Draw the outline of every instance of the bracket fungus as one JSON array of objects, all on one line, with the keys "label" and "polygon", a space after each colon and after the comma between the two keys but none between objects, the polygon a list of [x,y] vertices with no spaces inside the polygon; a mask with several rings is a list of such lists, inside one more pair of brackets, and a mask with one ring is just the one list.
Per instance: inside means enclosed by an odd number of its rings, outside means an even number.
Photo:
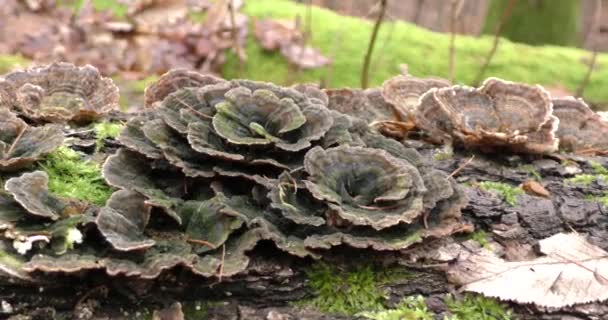
[{"label": "bracket fungus", "polygon": [[13,109],[32,121],[53,122],[69,122],[84,123],[96,120],[118,107],[118,89],[109,78],[102,77],[97,69],[89,65],[78,67],[68,63],[54,63],[48,66],[34,67],[26,70],[9,73],[0,79],[0,106],[5,106]]},{"label": "bracket fungus", "polygon": [[557,136],[560,141],[560,149],[571,152],[586,154],[608,154],[608,122],[604,121],[598,114],[592,111],[584,101],[571,97],[566,98],[553,99],[553,113],[559,120],[559,126],[557,130]]},{"label": "bracket fungus", "polygon": [[[321,258],[323,252],[340,245],[386,251],[402,250],[427,237],[438,237],[461,231],[464,225],[460,217],[460,210],[466,203],[466,197],[456,182],[444,173],[434,170],[417,151],[376,132],[362,119],[327,108],[333,99],[311,84],[286,88],[267,83],[244,80],[226,80],[179,70],[166,74],[146,91],[147,108],[130,120],[116,140],[123,146],[105,160],[102,170],[103,177],[109,185],[117,189],[104,206],[78,216],[88,223],[81,237],[63,236],[81,242],[78,246],[63,246],[61,254],[33,245],[20,270],[32,275],[57,272],[74,273],[89,270],[104,270],[109,276],[122,275],[147,279],[155,278],[163,271],[179,265],[197,275],[222,278],[238,274],[247,268],[252,250],[263,240],[274,244],[277,249],[296,257]],[[27,207],[30,217],[61,222],[74,220],[55,208],[65,203],[46,192],[44,174],[32,173],[8,182],[7,190],[14,193],[5,202],[0,196],[0,205]],[[364,100],[384,102],[379,90],[365,92]],[[24,184],[39,187],[40,193],[17,192],[15,188]]]},{"label": "bracket fungus", "polygon": [[430,78],[426,79],[417,78],[412,76],[405,75],[401,75],[392,78],[384,82],[382,86],[382,95],[386,101],[394,106],[402,114],[412,117],[415,112],[420,97],[428,91],[434,88],[442,88],[451,86],[447,80]]},{"label": "bracket fungus", "polygon": [[7,109],[0,108],[0,172],[13,171],[27,167],[45,155],[60,147],[64,140],[64,136],[60,127],[50,124],[39,127],[31,127]]},{"label": "bracket fungus", "polygon": [[515,152],[535,154],[547,154],[557,150],[558,140],[555,135],[559,121],[552,113],[553,107],[549,94],[540,86],[533,86],[505,81],[495,78],[489,78],[478,88],[459,86],[431,89],[421,97],[415,114],[417,126],[428,132],[432,140],[439,142],[453,141],[486,151],[494,150],[498,148],[507,148]]}]

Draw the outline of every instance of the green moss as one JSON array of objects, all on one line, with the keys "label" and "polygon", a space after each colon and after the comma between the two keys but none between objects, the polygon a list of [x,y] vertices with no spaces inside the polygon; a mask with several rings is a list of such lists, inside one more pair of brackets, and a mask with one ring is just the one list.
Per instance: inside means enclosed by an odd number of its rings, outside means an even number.
[{"label": "green moss", "polygon": [[[579,0],[560,0],[557,6],[555,0],[537,0],[535,1],[517,1],[514,5],[509,18],[503,26],[501,35],[513,41],[537,45],[546,44],[562,45],[566,46],[579,44],[580,9],[581,5]],[[484,33],[490,34],[494,34],[497,25],[510,1],[500,0],[491,0],[484,28]]]},{"label": "green moss", "polygon": [[453,153],[447,152],[440,152],[433,155],[433,159],[436,161],[441,161],[453,158]]},{"label": "green moss", "polygon": [[312,306],[324,312],[346,314],[352,315],[364,311],[375,311],[383,309],[383,304],[385,300],[385,293],[381,286],[387,278],[387,274],[376,273],[371,266],[359,267],[352,271],[340,271],[333,267],[324,263],[320,263],[313,266],[307,273],[309,280],[309,285],[313,290],[315,294],[314,298],[302,301],[300,303]]},{"label": "green moss", "polygon": [[[128,10],[128,6],[127,2],[114,0],[91,0],[93,7],[98,11],[110,11],[115,17],[120,19],[125,18]],[[78,11],[83,5],[85,1],[83,0],[60,0],[59,4],[63,6],[67,6],[73,8]]]},{"label": "green moss", "polygon": [[83,160],[77,152],[66,147],[62,147],[47,156],[45,160],[40,164],[40,168],[49,174],[49,190],[54,193],[60,196],[78,199],[91,202],[97,205],[103,205],[112,193],[111,189],[104,181],[101,175],[101,170],[99,165],[93,162],[87,160]]},{"label": "green moss", "polygon": [[323,263],[319,263],[312,266],[307,273],[309,280],[308,284],[314,292],[315,297],[298,302],[297,304],[310,305],[324,312],[346,314],[352,315],[361,312],[374,312],[383,310],[386,299],[386,293],[382,286],[404,279],[409,279],[417,275],[406,268],[387,268],[377,269],[370,265],[360,266],[352,270],[344,271]]},{"label": "green moss", "polygon": [[512,311],[508,309],[503,305],[494,299],[488,298],[478,295],[467,294],[460,300],[455,299],[452,295],[448,295],[445,300],[448,309],[453,315],[452,320],[507,320],[513,319]]},{"label": "green moss", "polygon": [[434,318],[433,313],[428,310],[423,296],[412,296],[404,298],[401,302],[391,309],[372,312],[363,312],[356,315],[358,316],[375,320],[401,320],[405,319],[418,320],[433,320]]},{"label": "green moss", "polygon": [[475,241],[479,243],[482,247],[487,248],[489,248],[489,239],[488,241],[489,235],[483,230],[479,230],[477,231],[467,235],[467,238]]},{"label": "green moss", "polygon": [[29,60],[26,59],[18,55],[0,55],[0,75],[7,73],[14,69],[21,68],[23,68],[29,65]]},{"label": "green moss", "polygon": [[608,169],[604,167],[599,163],[592,161],[591,160],[590,164],[595,174],[600,175],[608,176]]},{"label": "green moss", "polygon": [[542,177],[540,173],[531,165],[527,164],[529,165],[522,165],[517,168],[520,170],[522,170],[527,172],[528,173],[528,177],[540,182],[541,180],[542,182]]},{"label": "green moss", "polygon": [[191,11],[189,12],[188,13],[188,19],[193,22],[200,23],[202,23],[205,19],[207,14],[206,10],[205,12],[197,12]]},{"label": "green moss", "polygon": [[579,174],[573,177],[566,180],[567,182],[575,184],[584,185],[589,185],[599,179],[604,179],[602,180],[608,181],[608,169],[604,167],[600,164],[596,162],[589,162],[595,174]]},{"label": "green moss", "polygon": [[487,191],[494,191],[498,193],[498,194],[502,196],[503,200],[511,206],[515,206],[517,202],[517,196],[524,193],[522,189],[517,187],[512,186],[504,183],[488,181],[478,183],[479,187]]},{"label": "green moss", "polygon": [[190,301],[188,302],[183,302],[182,310],[184,314],[184,319],[206,319],[209,308],[213,303],[201,301]]},{"label": "green moss", "polygon": [[103,145],[105,139],[110,138],[116,138],[124,127],[125,126],[121,123],[103,121],[94,125],[94,130],[96,134],[96,149],[99,150]]},{"label": "green moss", "polygon": [[153,83],[157,81],[159,77],[155,75],[152,75],[147,77],[140,80],[134,81],[131,83],[130,87],[134,92],[143,94],[146,88]]},{"label": "green moss", "polygon": [[608,207],[608,192],[605,192],[603,196],[597,197],[594,200],[598,202],[603,205],[603,206]]},{"label": "green moss", "polygon": [[566,181],[570,183],[582,185],[588,185],[596,181],[597,177],[596,175],[590,174],[579,174],[575,176],[575,177],[567,179]]},{"label": "green moss", "polygon": [[[302,71],[297,81],[318,81],[322,79],[331,87],[359,87],[363,58],[372,28],[372,22],[358,18],[342,16],[329,10],[312,6],[312,29],[311,44],[334,61],[332,66],[311,70]],[[377,47],[373,58],[370,85],[379,85],[386,79],[399,73],[398,64],[407,64],[411,73],[416,76],[448,76],[448,59],[449,35],[430,31],[405,22],[384,22],[379,32]],[[537,47],[515,43],[503,38],[486,75],[517,81],[553,86],[562,85],[573,92],[584,77],[587,67],[584,60],[590,56],[589,52],[577,49],[552,46]],[[289,70],[286,60],[278,53],[269,53],[260,48],[251,32],[246,47],[248,59],[241,77],[252,79],[285,83]],[[469,84],[473,82],[486,54],[490,50],[493,40],[491,36],[472,37],[468,36],[456,36],[456,65],[455,76],[458,83]],[[257,0],[246,2],[243,11],[254,18],[282,18],[293,19],[296,14],[304,15],[307,6],[284,0]],[[598,59],[599,68],[593,73],[584,97],[592,102],[608,105],[608,69],[600,66],[608,66],[608,54],[599,54]],[[228,78],[239,77],[237,59],[233,53],[229,53],[222,74]]]}]

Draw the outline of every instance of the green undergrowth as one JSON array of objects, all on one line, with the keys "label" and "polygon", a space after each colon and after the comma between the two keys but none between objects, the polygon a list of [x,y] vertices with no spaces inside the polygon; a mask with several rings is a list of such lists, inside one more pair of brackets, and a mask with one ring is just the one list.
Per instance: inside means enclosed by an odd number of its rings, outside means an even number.
[{"label": "green undergrowth", "polygon": [[[352,17],[342,16],[329,10],[313,6],[311,10],[312,24],[311,44],[334,61],[332,66],[302,72],[296,81],[301,82],[322,80],[331,87],[359,87],[363,59],[374,22]],[[449,35],[430,31],[402,21],[384,23],[380,29],[374,53],[370,77],[370,85],[377,86],[387,79],[399,73],[399,64],[407,64],[411,74],[422,77],[431,76],[448,77],[448,61]],[[574,48],[554,46],[533,46],[511,42],[507,39],[501,39],[497,52],[485,75],[494,76],[510,80],[541,84],[547,86],[562,86],[574,93],[586,73],[590,52]],[[243,73],[239,74],[236,56],[230,53],[222,74],[227,78],[238,77],[284,83],[290,71],[287,62],[280,54],[264,52],[250,33],[246,48],[248,59]],[[471,85],[487,53],[492,48],[493,36],[456,36],[455,75],[456,82]],[[243,11],[254,18],[277,18],[294,19],[295,15],[305,16],[307,6],[284,0],[258,0],[246,2]],[[608,54],[599,54],[597,66],[585,91],[585,98],[593,103],[608,105]]]},{"label": "green undergrowth", "polygon": [[[591,162],[590,164],[593,170],[593,174],[578,174],[572,178],[565,180],[569,183],[577,185],[587,186],[599,180],[608,181],[608,169],[596,162]],[[596,201],[604,206],[608,207],[608,191],[605,191],[602,196],[598,196],[588,195],[586,198],[587,200]]]},{"label": "green undergrowth", "polygon": [[474,241],[478,243],[483,247],[488,249],[490,248],[489,241],[490,240],[488,240],[490,236],[483,230],[478,230],[474,232],[467,235],[466,238]]},{"label": "green undergrowth", "polygon": [[26,59],[21,56],[17,55],[0,55],[0,75],[7,73],[14,69],[21,68],[28,66],[30,62]]},{"label": "green undergrowth", "polygon": [[[330,66],[301,72],[293,78],[294,71],[288,67],[286,59],[277,52],[270,53],[263,50],[250,31],[246,46],[247,60],[240,74],[235,53],[229,52],[221,74],[228,79],[238,77],[284,84],[288,78],[297,82],[322,81],[330,87],[359,87],[363,59],[374,22],[354,17],[342,16],[329,10],[313,6],[311,10],[312,26],[311,44],[334,62]],[[399,64],[407,64],[410,74],[422,77],[431,76],[448,77],[448,61],[449,35],[430,31],[406,22],[384,22],[380,29],[371,65],[370,86],[381,85],[383,81],[399,73]],[[590,52],[576,48],[553,46],[533,46],[513,42],[507,39],[502,39],[493,60],[487,70],[486,76],[494,76],[510,80],[560,87],[574,92],[586,74]],[[471,85],[487,53],[492,47],[493,37],[488,35],[476,37],[457,35],[455,43],[455,78],[457,83]],[[307,6],[286,0],[257,0],[246,2],[242,10],[251,17],[252,29],[254,19],[273,18],[294,19],[295,15],[305,16]],[[608,54],[598,54],[596,67],[585,90],[584,98],[603,109],[608,107]],[[126,7],[116,0],[93,0],[93,5],[100,10],[111,10],[118,16],[124,16]],[[63,0],[77,8],[82,1]],[[193,14],[193,20],[204,20],[204,16]],[[0,58],[0,73],[2,70],[2,63]]]},{"label": "green undergrowth", "polygon": [[572,178],[567,179],[566,181],[573,184],[584,185],[589,185],[599,179],[603,179],[604,181],[608,181],[608,169],[604,167],[600,164],[596,162],[591,162],[590,164],[593,170],[593,174],[580,174],[576,175]]},{"label": "green undergrowth", "polygon": [[488,181],[479,182],[478,186],[482,189],[488,191],[495,192],[500,195],[507,204],[511,206],[515,206],[517,202],[517,197],[525,192],[521,188],[515,187],[505,183]]},{"label": "green undergrowth", "polygon": [[527,165],[522,165],[518,167],[518,169],[523,171],[527,172],[528,178],[541,182],[542,181],[542,177],[541,175],[532,165],[526,164]]},{"label": "green undergrowth", "polygon": [[158,80],[159,76],[153,75],[152,75],[136,81],[133,81],[130,87],[130,89],[134,91],[135,92],[143,94],[146,88]]},{"label": "green undergrowth", "polygon": [[102,177],[100,165],[88,160],[83,160],[80,154],[73,150],[66,147],[62,147],[47,156],[39,167],[49,175],[49,191],[60,196],[78,199],[90,202],[99,205],[103,205],[112,193],[111,189],[104,181]]},{"label": "green undergrowth", "polygon": [[361,312],[356,315],[369,319],[376,320],[401,320],[405,319],[420,320],[431,320],[435,319],[433,313],[429,311],[425,302],[424,297],[419,295],[420,296],[412,296],[404,298],[402,301],[393,308],[385,310],[370,312]]},{"label": "green undergrowth", "polygon": [[103,145],[105,139],[110,138],[116,138],[124,127],[123,123],[113,122],[109,122],[106,121],[95,124],[93,128],[95,132],[96,136],[96,150],[100,150]]},{"label": "green undergrowth", "polygon": [[352,270],[343,271],[324,263],[319,263],[312,266],[307,273],[309,280],[308,284],[315,294],[313,298],[307,299],[297,302],[297,304],[312,306],[323,312],[353,315],[362,312],[384,311],[387,294],[383,288],[385,284],[401,279],[412,277],[415,275],[404,269],[391,268],[384,270],[379,270],[370,265],[360,266]]},{"label": "green undergrowth", "polygon": [[514,319],[512,311],[496,300],[479,295],[466,294],[460,299],[455,299],[452,295],[448,295],[445,300],[448,309],[453,316],[448,319],[455,320],[509,320]]},{"label": "green undergrowth", "polygon": [[366,311],[357,313],[356,316],[374,320],[431,320],[435,319],[452,320],[509,320],[514,319],[513,312],[497,300],[479,295],[471,294],[466,294],[457,299],[452,294],[447,294],[444,299],[447,309],[446,315],[441,318],[437,315],[428,309],[424,297],[420,295],[406,297],[399,303],[389,309],[382,309],[374,311]]}]

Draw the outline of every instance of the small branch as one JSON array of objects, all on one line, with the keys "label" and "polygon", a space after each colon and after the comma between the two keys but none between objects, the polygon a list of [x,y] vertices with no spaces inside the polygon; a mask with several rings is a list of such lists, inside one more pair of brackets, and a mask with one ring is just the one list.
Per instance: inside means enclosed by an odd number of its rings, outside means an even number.
[{"label": "small branch", "polygon": [[243,75],[244,67],[244,55],[238,42],[238,30],[236,24],[236,16],[235,0],[231,0],[228,5],[229,7],[229,11],[231,23],[231,32],[233,44],[233,49],[237,55],[238,61],[238,66],[237,75],[240,79]]},{"label": "small branch", "polygon": [[[590,62],[589,63],[588,69],[585,75],[576,91],[575,96],[582,97],[585,89],[589,82],[592,73],[595,67],[598,53],[598,48],[597,44],[592,44],[593,50]],[[595,29],[599,31],[601,15],[602,7],[602,0],[596,0],[595,14],[592,26],[590,27],[586,36],[585,37],[585,41],[586,43]]]},{"label": "small branch", "polygon": [[[312,18],[312,0],[307,1],[306,13],[304,25],[300,28],[299,17],[296,20],[296,27],[302,31],[301,47],[298,59],[300,61],[302,60],[306,51],[306,47],[312,35],[311,16]],[[293,84],[300,74],[302,69],[297,63],[290,63],[286,83],[289,84]]]},{"label": "small branch", "polygon": [[194,113],[202,118],[207,119],[212,119],[214,118],[210,116],[200,112],[197,110],[192,106],[185,101],[180,98],[176,95],[174,96],[177,101],[182,104],[188,109]]},{"label": "small branch", "polygon": [[451,173],[448,176],[448,178],[450,178],[454,176],[462,170],[467,166],[474,160],[475,156],[474,155],[466,161],[466,162],[461,165]]},{"label": "small branch", "polygon": [[198,239],[187,239],[186,242],[195,244],[210,247],[208,248],[215,249],[216,247],[214,245],[207,241]]},{"label": "small branch", "polygon": [[583,97],[582,96],[586,87],[587,86],[596,64],[596,63],[598,52],[596,48],[592,53],[591,60],[588,67],[587,71],[584,77],[576,91],[575,96],[579,97]]},{"label": "small branch", "polygon": [[362,72],[361,81],[361,87],[364,89],[368,87],[369,79],[369,68],[374,47],[379,29],[384,17],[388,0],[380,0],[380,5],[379,14],[373,29],[371,37],[366,54],[364,58],[363,68]]},{"label": "small branch", "polygon": [[224,268],[225,258],[226,251],[225,244],[223,244],[222,247],[222,252],[221,263],[219,269],[218,282],[221,282],[222,280]]},{"label": "small branch", "polygon": [[516,2],[516,0],[509,0],[508,4],[500,19],[495,31],[493,45],[491,49],[485,59],[484,62],[473,83],[475,86],[479,85],[496,51],[500,40],[500,35],[504,26],[508,20],[511,15]]},{"label": "small branch", "polygon": [[24,125],[21,129],[19,133],[11,145],[4,157],[6,159],[11,156],[18,142],[19,142],[26,130],[26,126]]},{"label": "small branch", "polygon": [[452,84],[454,81],[455,47],[456,22],[459,16],[465,0],[451,0],[451,12],[450,27],[450,31],[451,37],[450,35],[449,58],[449,64],[448,68],[449,80]]}]

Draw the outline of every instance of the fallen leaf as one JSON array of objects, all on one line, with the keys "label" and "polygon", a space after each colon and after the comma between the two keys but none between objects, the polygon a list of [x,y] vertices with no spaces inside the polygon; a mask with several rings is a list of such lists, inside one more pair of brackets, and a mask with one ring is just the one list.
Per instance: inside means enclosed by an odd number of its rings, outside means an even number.
[{"label": "fallen leaf", "polygon": [[274,51],[279,49],[285,45],[287,45],[297,39],[302,39],[302,34],[298,29],[294,20],[278,20],[264,19],[262,20],[256,20],[254,26],[254,31],[256,39],[259,41],[261,46],[266,50]]},{"label": "fallen leaf", "polygon": [[551,195],[549,191],[540,183],[536,181],[532,180],[528,180],[522,184],[522,189],[527,193],[534,196],[538,196],[548,198],[550,198]]},{"label": "fallen leaf", "polygon": [[467,256],[462,256],[448,272],[449,280],[467,291],[475,292],[488,296],[520,303],[533,303],[539,306],[558,308],[597,301],[608,300],[608,253],[600,248],[589,243],[583,236],[573,233],[567,234],[561,233],[539,241],[540,252],[546,255],[528,261],[508,262],[496,256],[491,252],[484,249],[471,253]]},{"label": "fallen leaf", "polygon": [[318,50],[311,47],[304,47],[300,44],[292,43],[281,48],[281,53],[287,58],[290,63],[294,64],[303,69],[318,68],[327,65],[331,63],[330,59],[322,55]]}]

